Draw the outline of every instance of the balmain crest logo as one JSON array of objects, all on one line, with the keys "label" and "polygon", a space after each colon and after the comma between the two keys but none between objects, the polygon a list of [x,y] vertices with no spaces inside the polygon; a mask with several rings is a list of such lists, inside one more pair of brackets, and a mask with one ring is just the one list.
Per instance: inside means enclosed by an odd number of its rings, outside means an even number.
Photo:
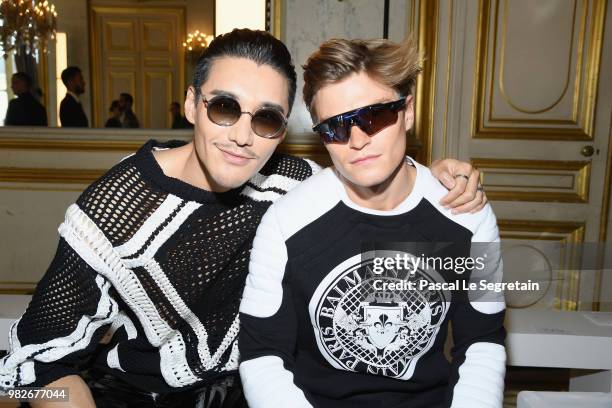
[{"label": "balmain crest logo", "polygon": [[[319,349],[329,363],[336,368],[380,375],[401,379],[410,379],[419,358],[431,348],[448,309],[450,294],[444,291],[412,290],[381,290],[381,282],[395,283],[398,288],[403,280],[413,281],[426,280],[433,282],[441,282],[443,278],[433,269],[418,269],[412,274],[405,270],[387,269],[382,274],[373,272],[373,259],[358,254],[334,268],[318,286],[309,304],[309,311]],[[397,251],[389,252],[389,257],[395,256]],[[382,251],[377,251],[376,255],[381,256]]]}]

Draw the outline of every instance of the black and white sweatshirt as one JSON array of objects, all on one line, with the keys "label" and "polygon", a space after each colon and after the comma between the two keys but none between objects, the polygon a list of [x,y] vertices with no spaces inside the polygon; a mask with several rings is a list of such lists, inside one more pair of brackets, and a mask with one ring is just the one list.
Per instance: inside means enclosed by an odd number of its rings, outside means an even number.
[{"label": "black and white sweatshirt", "polygon": [[48,270],[38,285],[32,300],[24,314],[10,329],[10,352],[0,360],[0,388],[23,386],[43,386],[65,375],[78,374],[83,367],[95,367],[110,373],[145,391],[163,393],[198,386],[235,372],[238,366],[237,334],[239,329],[238,309],[248,269],[249,255],[256,229],[264,213],[272,202],[318,170],[315,163],[285,155],[273,155],[263,169],[241,188],[219,194],[206,191],[165,175],[153,156],[153,150],[181,146],[184,142],[159,143],[150,140],[135,154],[123,160],[84,191],[75,204],[70,206],[59,229],[60,239],[56,254]]},{"label": "black and white sweatshirt", "polygon": [[[360,207],[349,199],[342,183],[332,168],[323,170],[274,203],[264,216],[255,237],[244,295],[240,306],[241,326],[239,346],[241,355],[240,374],[250,407],[417,408],[424,407],[487,408],[502,406],[505,368],[504,293],[488,291],[475,293],[462,289],[452,290],[447,286],[406,289],[383,288],[383,284],[426,281],[451,283],[483,281],[501,283],[502,267],[496,218],[489,204],[479,213],[454,215],[437,203],[448,192],[425,167],[408,158],[417,171],[415,185],[406,199],[392,211],[379,211]],[[367,252],[368,244],[373,243],[432,243],[429,258],[459,259],[472,256],[477,243],[494,244],[481,261],[482,268],[460,274],[454,267],[422,268],[412,274],[395,267],[374,271],[374,255],[387,252]],[[454,343],[451,363],[444,357],[444,347],[450,321]]]}]

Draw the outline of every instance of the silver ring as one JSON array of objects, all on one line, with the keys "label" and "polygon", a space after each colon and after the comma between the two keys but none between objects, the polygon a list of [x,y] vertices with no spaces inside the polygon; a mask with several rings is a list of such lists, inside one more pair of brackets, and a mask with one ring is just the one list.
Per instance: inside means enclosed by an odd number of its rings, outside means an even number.
[{"label": "silver ring", "polygon": [[455,178],[462,177],[466,179],[467,180],[469,180],[469,177],[463,174],[458,174],[453,177]]}]

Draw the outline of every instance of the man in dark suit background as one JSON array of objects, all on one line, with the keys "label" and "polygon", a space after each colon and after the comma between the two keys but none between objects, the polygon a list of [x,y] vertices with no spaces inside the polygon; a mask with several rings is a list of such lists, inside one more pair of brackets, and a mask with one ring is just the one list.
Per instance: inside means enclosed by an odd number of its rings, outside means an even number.
[{"label": "man in dark suit background", "polygon": [[32,85],[32,81],[29,75],[24,72],[18,72],[13,75],[11,79],[11,86],[13,93],[18,96],[9,102],[4,122],[5,126],[47,126],[47,116],[45,107],[35,98],[31,91]]},{"label": "man in dark suit background", "polygon": [[122,113],[120,119],[123,128],[139,128],[139,122],[136,116],[132,110],[133,98],[131,94],[127,93],[121,93],[119,100],[119,108]]},{"label": "man in dark suit background", "polygon": [[85,89],[85,82],[79,67],[71,66],[62,71],[61,78],[67,89],[67,93],[65,97],[61,102],[60,107],[60,121],[62,127],[88,127],[88,120],[79,99],[80,95],[84,93]]}]

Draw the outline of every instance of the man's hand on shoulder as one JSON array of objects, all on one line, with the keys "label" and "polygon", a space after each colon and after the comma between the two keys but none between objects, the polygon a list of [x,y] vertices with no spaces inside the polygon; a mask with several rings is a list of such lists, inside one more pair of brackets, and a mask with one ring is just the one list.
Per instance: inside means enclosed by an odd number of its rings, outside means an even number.
[{"label": "man's hand on shoulder", "polygon": [[452,214],[467,213],[475,213],[481,210],[487,202],[487,197],[480,183],[480,172],[469,163],[453,159],[443,159],[432,162],[430,169],[432,173],[449,191],[447,195],[440,200],[440,204],[448,208],[452,208]]}]

